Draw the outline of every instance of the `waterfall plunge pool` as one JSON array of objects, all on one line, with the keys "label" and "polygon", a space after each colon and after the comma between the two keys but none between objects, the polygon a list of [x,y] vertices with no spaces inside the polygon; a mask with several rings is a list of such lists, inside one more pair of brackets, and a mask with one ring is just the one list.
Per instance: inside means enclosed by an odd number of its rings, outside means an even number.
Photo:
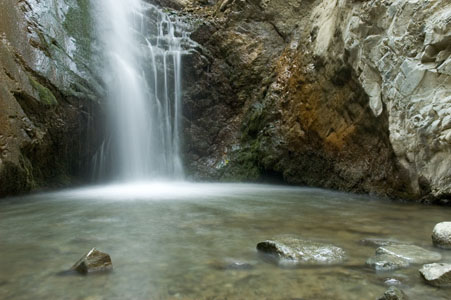
[{"label": "waterfall plunge pool", "polygon": [[[447,208],[387,201],[370,197],[308,188],[243,184],[141,183],[93,187],[5,199],[0,202],[0,299],[197,299],[377,299],[388,287],[384,282],[391,277],[401,281],[401,287],[411,299],[450,299],[450,290],[430,287],[423,282],[418,272],[419,265],[391,272],[377,272],[365,265],[365,261],[374,254],[376,247],[364,245],[359,241],[368,238],[391,239],[413,244],[441,253],[444,261],[451,261],[451,253],[432,248],[430,235],[435,224],[449,219],[451,211]],[[303,265],[293,268],[283,268],[269,262],[256,252],[256,243],[281,234],[293,234],[308,239],[325,241],[343,248],[347,254],[347,259],[343,264],[328,266]],[[93,246],[108,253],[112,256],[114,269],[111,273],[83,275],[60,275]],[[232,262],[247,262],[251,267],[240,270],[226,267]]]}]

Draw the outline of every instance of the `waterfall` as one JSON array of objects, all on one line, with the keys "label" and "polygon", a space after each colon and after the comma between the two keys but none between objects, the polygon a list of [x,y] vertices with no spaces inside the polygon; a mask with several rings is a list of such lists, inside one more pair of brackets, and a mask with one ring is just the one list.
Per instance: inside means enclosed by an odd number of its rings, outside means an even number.
[{"label": "waterfall", "polygon": [[183,178],[183,169],[180,154],[180,139],[182,55],[186,53],[190,42],[185,26],[178,18],[170,16],[155,6],[140,0],[96,0],[94,5],[101,48],[105,58],[103,77],[107,87],[107,114],[109,135],[97,157],[97,168],[101,177],[111,177],[122,180],[142,180],[155,178],[178,179]]}]

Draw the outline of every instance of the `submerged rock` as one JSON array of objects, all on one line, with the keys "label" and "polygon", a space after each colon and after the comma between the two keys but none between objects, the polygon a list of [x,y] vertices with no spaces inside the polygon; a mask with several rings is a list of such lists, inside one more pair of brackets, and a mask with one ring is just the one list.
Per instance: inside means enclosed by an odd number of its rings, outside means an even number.
[{"label": "submerged rock", "polygon": [[402,284],[401,281],[395,278],[387,278],[384,282],[385,285],[392,286],[398,286]]},{"label": "submerged rock", "polygon": [[436,225],[433,230],[432,237],[433,244],[438,247],[446,249],[451,249],[451,222],[441,222]]},{"label": "submerged rock", "polygon": [[380,247],[376,250],[376,254],[382,254],[389,255],[401,258],[406,260],[411,263],[415,263],[417,264],[429,262],[437,261],[441,259],[441,255],[439,253],[427,250],[418,246],[412,245],[392,245]]},{"label": "submerged rock", "polygon": [[394,245],[401,244],[401,242],[394,240],[390,239],[372,238],[366,238],[361,240],[360,239],[359,243],[366,246],[371,246],[375,247],[384,246]]},{"label": "submerged rock", "polygon": [[222,270],[251,270],[255,268],[255,262],[238,260],[230,259],[226,259],[224,260],[211,262],[210,265],[213,269]]},{"label": "submerged rock", "polygon": [[292,263],[297,264],[303,263],[308,264],[334,264],[342,262],[345,258],[345,251],[342,249],[336,246],[298,238],[290,236],[283,236],[264,241],[257,244],[257,250],[263,253],[268,254],[277,259],[278,263],[283,264],[288,264]]},{"label": "submerged rock", "polygon": [[433,252],[417,246],[413,245],[391,245],[387,246],[383,246],[376,249],[376,255],[368,259],[366,263],[374,268],[378,271],[389,271],[401,268],[407,267],[411,264],[418,264],[438,261],[441,259],[441,255],[439,253]]},{"label": "submerged rock", "polygon": [[366,264],[372,267],[377,271],[390,271],[398,269],[407,267],[410,265],[409,262],[401,258],[389,255],[376,255],[366,260]]},{"label": "submerged rock", "polygon": [[439,287],[447,287],[451,286],[451,264],[439,263],[434,263],[432,264],[428,264],[423,266],[419,271],[422,276],[428,284]]},{"label": "submerged rock", "polygon": [[378,299],[379,300],[407,300],[408,298],[403,291],[393,286],[391,286],[384,294],[383,296]]},{"label": "submerged rock", "polygon": [[253,265],[249,263],[237,261],[236,262],[232,262],[226,265],[225,266],[226,269],[233,270],[249,270],[254,269],[254,265]]},{"label": "submerged rock", "polygon": [[74,270],[82,274],[85,274],[95,272],[110,271],[113,267],[111,259],[109,255],[100,251],[95,248],[93,248],[86,254],[82,257],[72,266],[71,270]]}]

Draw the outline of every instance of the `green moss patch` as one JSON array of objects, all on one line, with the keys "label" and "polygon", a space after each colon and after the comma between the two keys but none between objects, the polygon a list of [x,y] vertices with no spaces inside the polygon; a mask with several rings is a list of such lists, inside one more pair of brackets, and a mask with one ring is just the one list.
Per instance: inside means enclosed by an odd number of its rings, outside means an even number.
[{"label": "green moss patch", "polygon": [[34,90],[38,92],[39,97],[39,101],[44,104],[53,106],[58,104],[58,102],[56,98],[52,92],[49,89],[42,85],[36,80],[33,77],[29,76],[29,81]]},{"label": "green moss patch", "polygon": [[261,174],[261,170],[258,163],[259,157],[259,140],[255,140],[251,143],[246,145],[242,148],[238,150],[231,153],[230,154],[228,162],[224,167],[223,172],[221,179],[224,181],[256,181],[260,178]]}]

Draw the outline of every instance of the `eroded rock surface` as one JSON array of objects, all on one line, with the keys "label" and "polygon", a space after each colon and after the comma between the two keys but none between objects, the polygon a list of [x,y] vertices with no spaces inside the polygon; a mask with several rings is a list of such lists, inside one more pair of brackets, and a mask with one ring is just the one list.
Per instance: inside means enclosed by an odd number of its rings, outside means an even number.
[{"label": "eroded rock surface", "polygon": [[345,258],[345,251],[337,246],[317,242],[290,236],[280,236],[273,239],[264,241],[257,244],[257,250],[263,253],[271,255],[281,264],[335,264],[343,262]]},{"label": "eroded rock surface", "polygon": [[348,13],[347,26],[341,28],[346,49],[349,53],[349,60],[369,98],[369,104],[376,116],[386,109],[389,116],[389,125],[390,141],[398,160],[409,173],[412,189],[418,193],[430,191],[431,196],[439,198],[449,195],[451,187],[450,181],[451,175],[449,166],[451,150],[448,138],[451,107],[451,78],[448,69],[451,52],[451,4],[447,1],[366,1],[359,7],[355,7]]},{"label": "eroded rock surface", "polygon": [[216,178],[224,180],[259,180],[266,178],[294,183],[427,201],[448,202],[451,189],[451,124],[451,77],[449,73],[450,51],[450,5],[447,0],[427,1],[389,0],[379,1],[325,0],[222,1],[185,1],[181,6],[183,13],[193,16],[197,27],[191,37],[200,44],[197,54],[186,59],[187,73],[192,74],[185,84],[187,88],[184,101],[186,161],[189,173],[196,178]]}]

